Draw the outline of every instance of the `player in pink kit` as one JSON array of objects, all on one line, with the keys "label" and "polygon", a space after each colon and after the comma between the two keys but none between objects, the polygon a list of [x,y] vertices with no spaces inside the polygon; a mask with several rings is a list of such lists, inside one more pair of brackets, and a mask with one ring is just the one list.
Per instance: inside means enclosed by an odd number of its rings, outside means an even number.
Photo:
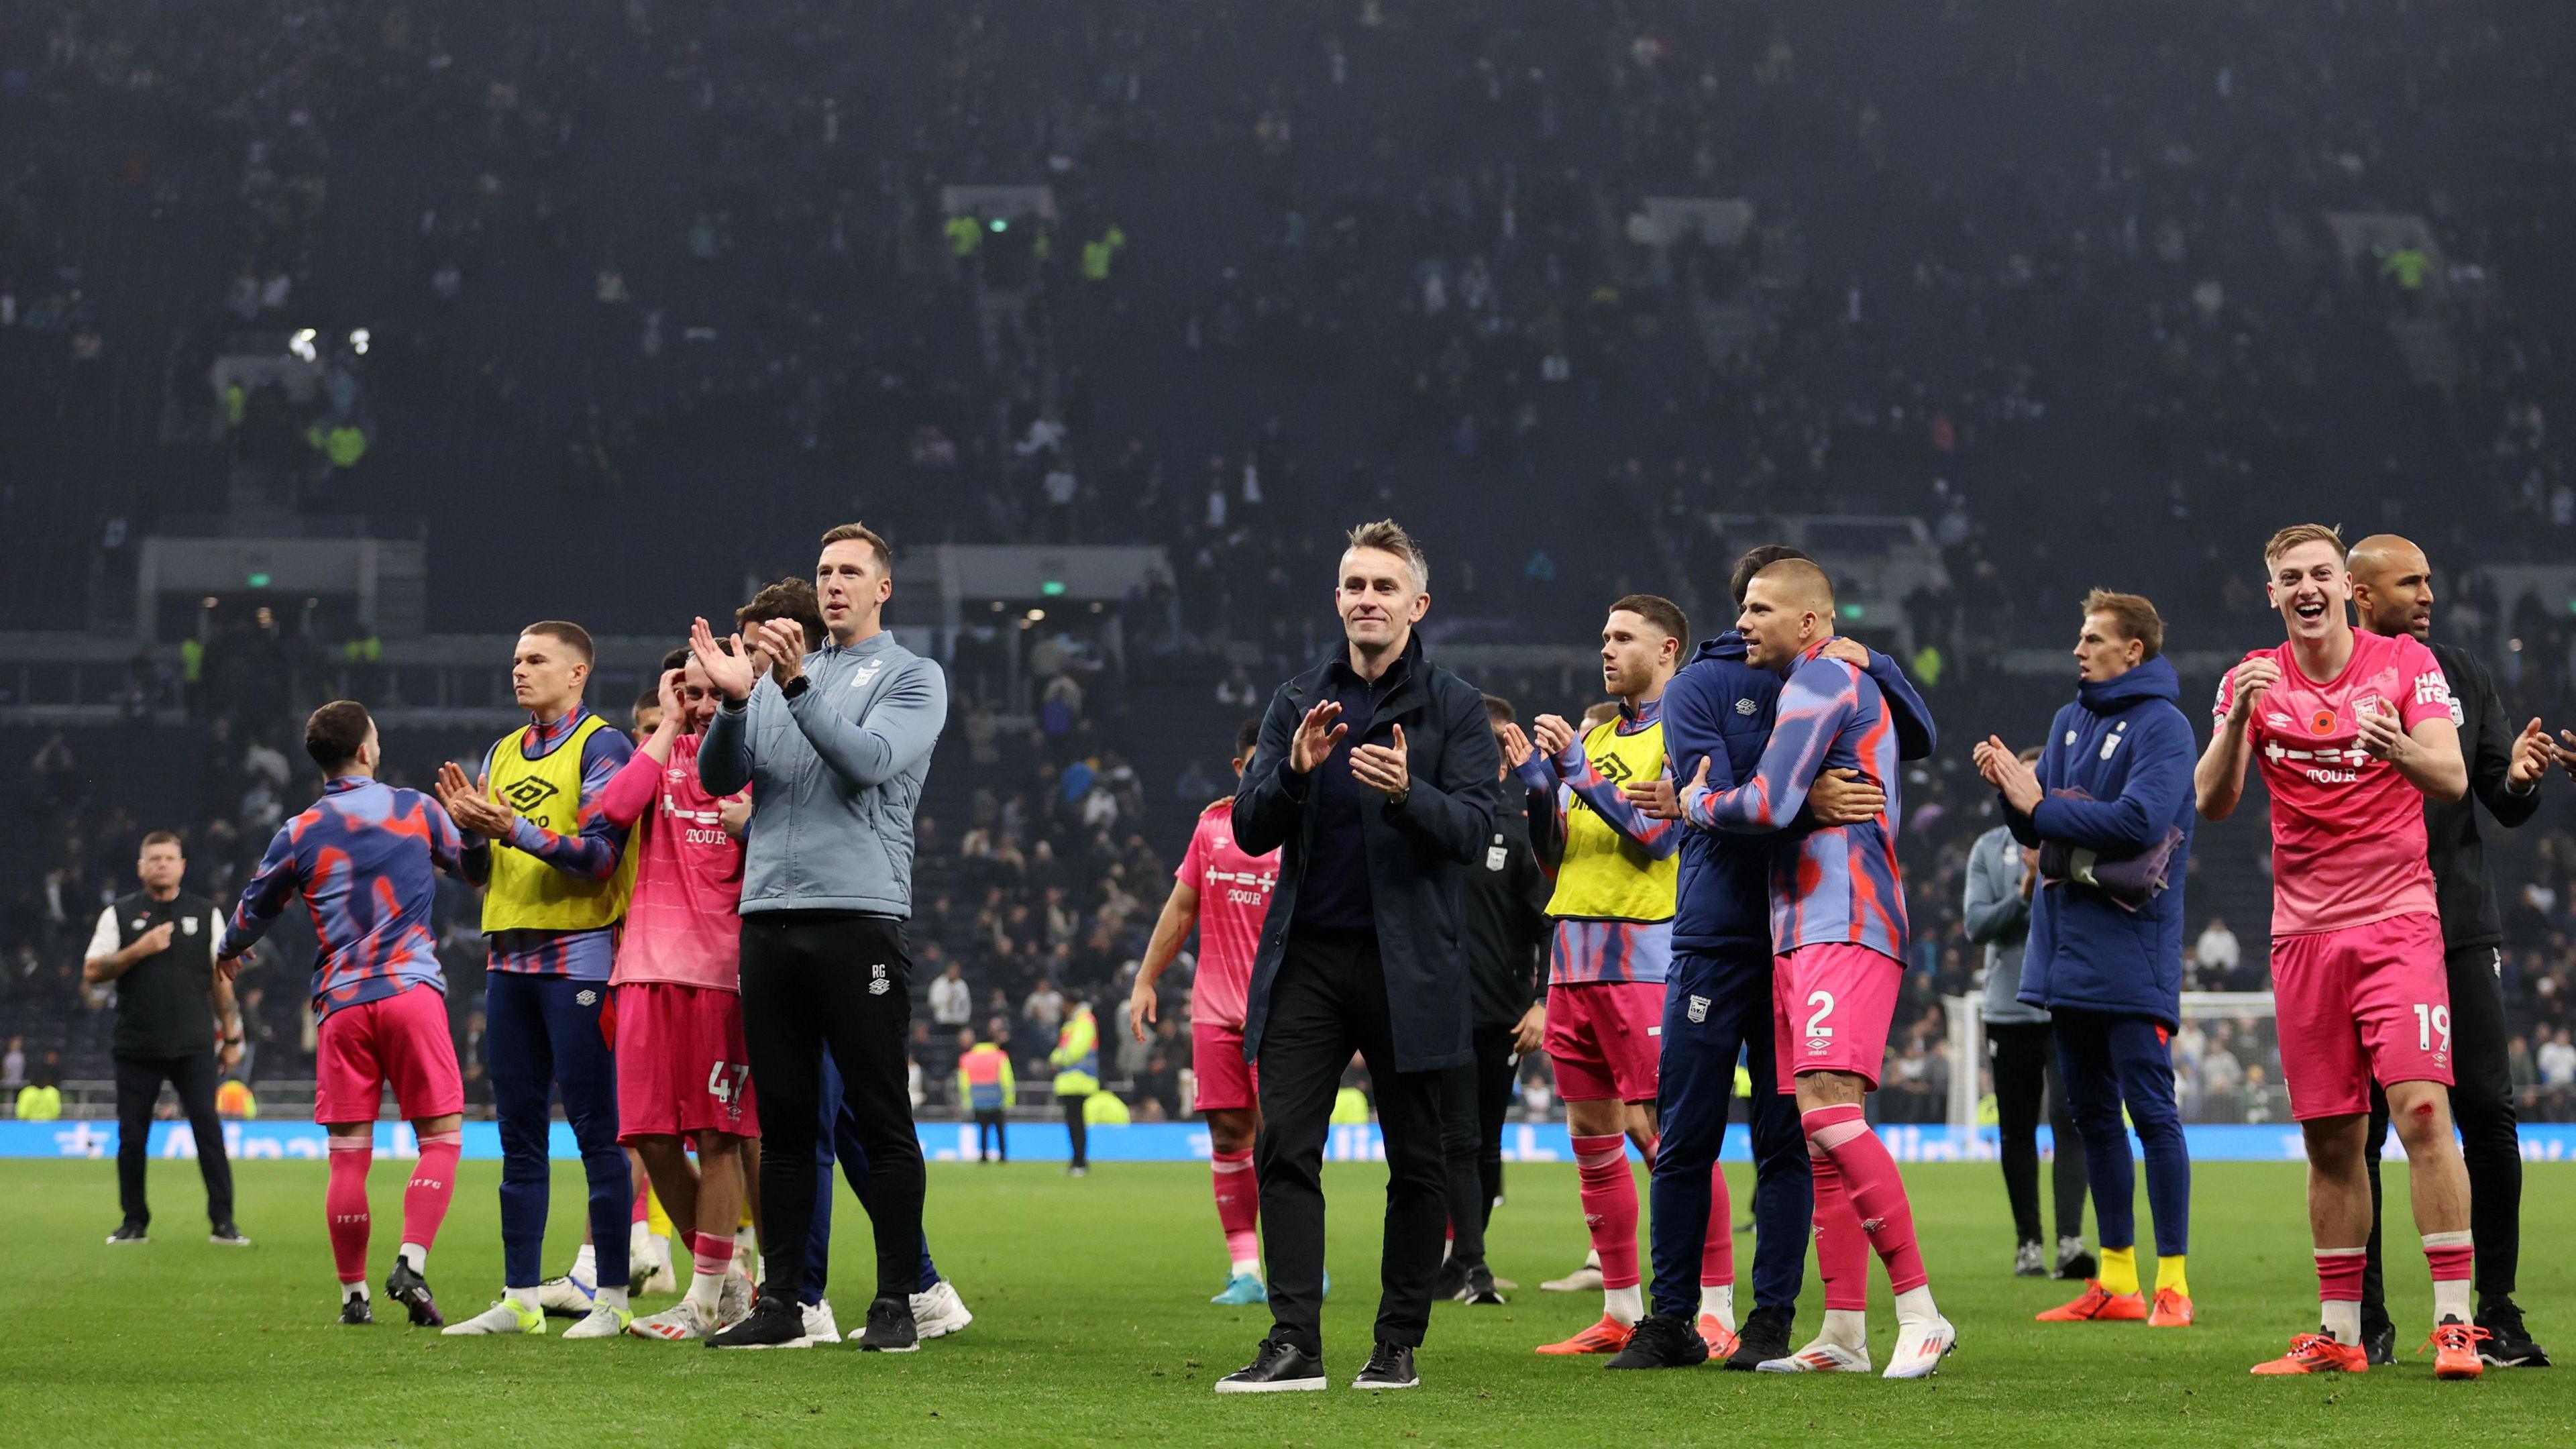
[{"label": "player in pink kit", "polygon": [[[694,1272],[685,1298],[667,1311],[630,1322],[629,1334],[669,1341],[703,1340],[749,1307],[748,1284],[730,1273],[744,1189],[746,1143],[760,1134],[740,1008],[738,907],[743,879],[741,833],[750,813],[747,794],[719,799],[702,787],[697,750],[717,700],[697,662],[682,648],[663,660],[659,725],[601,792],[601,808],[613,825],[632,825],[638,872],[610,981],[615,994],[620,1141],[638,1153],[671,1220],[689,1230]],[[735,1284],[736,1303],[723,1302],[728,1283]]]},{"label": "player in pink kit", "polygon": [[[1128,1004],[1129,1028],[1138,1042],[1145,1041],[1157,1014],[1156,984],[1196,926],[1200,947],[1191,996],[1192,1056],[1196,1109],[1206,1117],[1211,1139],[1213,1191],[1230,1258],[1229,1282],[1210,1302],[1227,1306],[1267,1302],[1257,1237],[1259,1194],[1251,1160],[1259,1125],[1256,1067],[1245,1059],[1242,1033],[1249,979],[1277,876],[1277,853],[1249,856],[1235,843],[1230,795],[1203,810],[1147,948]],[[1239,778],[1258,742],[1259,720],[1246,720],[1238,731],[1231,765]]]},{"label": "player in pink kit", "polygon": [[366,1188],[376,1118],[387,1087],[417,1134],[419,1157],[405,1190],[402,1238],[386,1288],[418,1327],[444,1324],[425,1279],[426,1260],[452,1200],[461,1139],[462,1088],[431,921],[436,870],[464,879],[462,835],[439,803],[417,791],[387,787],[374,778],[382,756],[377,732],[364,706],[344,699],[315,710],[306,727],[305,749],[327,778],[321,799],[279,828],[217,943],[217,969],[227,981],[292,900],[302,900],[318,941],[311,985],[317,1017],[315,1119],[329,1131],[328,1233],[342,1291],[341,1323],[372,1324],[365,1273],[372,1217]]},{"label": "player in pink kit", "polygon": [[[1774,946],[1773,1020],[1780,1091],[1795,1093],[1813,1170],[1818,1264],[1826,1286],[1826,1319],[1818,1338],[1794,1354],[1757,1365],[1763,1372],[1866,1372],[1867,1255],[1874,1248],[1888,1275],[1900,1332],[1883,1376],[1897,1380],[1930,1376],[1955,1344],[1956,1332],[1935,1306],[1917,1241],[1908,1196],[1893,1158],[1866,1121],[1862,1098],[1877,1087],[1901,979],[1908,924],[1894,841],[1901,810],[1895,729],[1880,687],[1866,671],[1825,653],[1837,614],[1830,579],[1810,560],[1772,562],[1748,581],[1739,625],[1749,665],[1785,674],[1775,725],[1751,778],[1722,789],[1710,787],[1706,757],[1680,801],[1684,818],[1703,829],[1783,836],[1774,851],[1769,892]],[[1841,826],[1815,826],[1807,798],[1819,774],[1838,768],[1854,770],[1886,791],[1886,808],[1872,819]]]},{"label": "player in pink kit", "polygon": [[2309,1202],[2323,1312],[2320,1331],[2295,1335],[2287,1355],[2254,1367],[2256,1375],[2367,1370],[2359,1316],[2372,1205],[2364,1158],[2371,1081],[2380,1082],[2409,1159],[2413,1211],[2434,1280],[2436,1377],[2475,1378],[2481,1369],[2471,1312],[2470,1186],[2450,1117],[2450,1013],[2443,947],[2423,816],[2424,799],[2459,800],[2468,788],[2445,674],[2431,652],[2411,635],[2358,634],[2350,625],[2346,547],[2332,528],[2310,524],[2283,529],[2266,545],[2267,591],[2287,627],[2287,643],[2250,653],[2221,684],[2214,711],[2217,727],[2194,775],[2200,815],[2224,820],[2241,800],[2247,763],[2257,760],[2271,797],[2275,894],[2272,965],[2283,1072],[2310,1163]]}]

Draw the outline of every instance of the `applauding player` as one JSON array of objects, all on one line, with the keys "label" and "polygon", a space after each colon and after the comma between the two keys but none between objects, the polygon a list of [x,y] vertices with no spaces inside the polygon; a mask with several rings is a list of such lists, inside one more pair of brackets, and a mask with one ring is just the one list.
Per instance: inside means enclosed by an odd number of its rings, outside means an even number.
[{"label": "applauding player", "polygon": [[[1605,1307],[1600,1320],[1570,1338],[1538,1347],[1541,1354],[1615,1354],[1625,1348],[1644,1311],[1638,1238],[1639,1194],[1625,1153],[1632,1140],[1651,1165],[1656,1145],[1657,1027],[1662,1016],[1676,902],[1678,826],[1640,813],[1622,793],[1622,784],[1666,773],[1661,700],[1688,644],[1688,622],[1678,606],[1658,596],[1630,595],[1613,602],[1600,636],[1602,681],[1616,702],[1610,717],[1580,733],[1559,715],[1540,714],[1518,774],[1531,793],[1554,801],[1565,847],[1547,912],[1555,921],[1543,1040],[1566,1108],[1585,1221],[1601,1276]],[[1702,1282],[1722,1354],[1732,1350],[1732,1244],[1723,1175],[1711,1170],[1710,1244],[1718,1250]]]},{"label": "applauding player", "polygon": [[475,782],[452,762],[440,771],[440,800],[467,833],[466,871],[484,887],[482,924],[491,946],[486,992],[487,1048],[504,1161],[500,1198],[506,1296],[484,1313],[446,1329],[456,1335],[543,1333],[541,1253],[550,1191],[550,1098],[558,1094],[579,1146],[588,1183],[589,1224],[597,1255],[597,1293],[591,1312],[565,1332],[565,1338],[614,1338],[629,1321],[627,1242],[633,1191],[629,1165],[617,1142],[617,1094],[607,1001],[616,940],[635,872],[625,829],[609,823],[598,807],[599,792],[633,753],[627,737],[582,703],[595,655],[590,635],[576,623],[545,621],[529,625],[515,644],[512,673],[513,694],[531,722],[495,742]]},{"label": "applauding player", "polygon": [[2226,819],[2241,800],[2248,762],[2257,758],[2272,801],[2274,908],[2272,969],[2284,1076],[2309,1159],[2309,1207],[2323,1310],[2320,1330],[2294,1335],[2287,1355],[2254,1367],[2256,1375],[2366,1370],[2360,1315],[2372,1205],[2363,1153],[2373,1080],[2380,1084],[2408,1154],[2414,1215],[2434,1281],[2436,1376],[2474,1379],[2481,1370],[2471,1304],[2470,1188],[2450,1112],[2452,1022],[2434,879],[2428,863],[2423,802],[2460,800],[2468,788],[2446,678],[2436,658],[2413,635],[2356,634],[2346,613],[2352,593],[2343,542],[2331,528],[2310,524],[2283,529],[2266,545],[2267,590],[2287,629],[2287,643],[2250,653],[2222,682],[2214,708],[2217,728],[2194,773],[2198,809],[2206,820]]}]

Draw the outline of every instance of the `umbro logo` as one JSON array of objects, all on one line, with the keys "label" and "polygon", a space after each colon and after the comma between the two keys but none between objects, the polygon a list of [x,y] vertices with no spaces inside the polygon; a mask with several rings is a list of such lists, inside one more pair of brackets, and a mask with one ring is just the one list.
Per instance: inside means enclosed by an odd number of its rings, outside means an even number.
[{"label": "umbro logo", "polygon": [[579,1006],[587,1007],[597,1004],[599,997],[595,990],[585,989],[577,993],[575,1000]]},{"label": "umbro logo", "polygon": [[522,777],[502,791],[502,798],[522,814],[532,814],[560,792],[554,784],[538,776],[531,775]]},{"label": "umbro logo", "polygon": [[1738,698],[1732,707],[1739,716],[1751,717],[1757,712],[1758,706],[1751,698]]}]

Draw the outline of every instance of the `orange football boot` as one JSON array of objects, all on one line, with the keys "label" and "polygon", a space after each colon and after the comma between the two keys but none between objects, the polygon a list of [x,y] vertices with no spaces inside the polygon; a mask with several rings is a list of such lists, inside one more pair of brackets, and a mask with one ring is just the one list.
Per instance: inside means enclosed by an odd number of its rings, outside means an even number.
[{"label": "orange football boot", "polygon": [[1599,1322],[1564,1341],[1537,1347],[1535,1353],[1547,1355],[1615,1354],[1626,1347],[1633,1333],[1633,1328],[1605,1315]]},{"label": "orange football boot", "polygon": [[2476,1344],[2491,1337],[2487,1329],[2463,1323],[2455,1318],[2446,1318],[2439,1323],[2426,1341],[2435,1348],[2435,1375],[2437,1379],[2474,1379],[2480,1377],[2484,1365]]},{"label": "orange football boot", "polygon": [[1714,1315],[1702,1314],[1696,1321],[1697,1331],[1708,1347],[1712,1359],[1726,1359],[1732,1357],[1740,1345],[1739,1336],[1723,1327]]},{"label": "orange football boot", "polygon": [[2171,1288],[2165,1288],[2158,1291],[2147,1319],[2148,1327],[2187,1327],[2193,1324],[2195,1316],[2194,1304],[2190,1298]]},{"label": "orange football boot", "polygon": [[2064,1305],[2038,1313],[2034,1319],[2041,1322],[2125,1321],[2143,1321],[2149,1318],[2149,1308],[2143,1293],[2112,1294],[2097,1279],[2088,1279],[2086,1289],[2078,1298]]},{"label": "orange football boot", "polygon": [[2293,1336],[2288,1353],[2281,1357],[2254,1366],[2250,1372],[2256,1375],[2288,1375],[2337,1372],[2362,1373],[2369,1369],[2367,1354],[2363,1346],[2343,1344],[2322,1333],[2304,1333]]}]

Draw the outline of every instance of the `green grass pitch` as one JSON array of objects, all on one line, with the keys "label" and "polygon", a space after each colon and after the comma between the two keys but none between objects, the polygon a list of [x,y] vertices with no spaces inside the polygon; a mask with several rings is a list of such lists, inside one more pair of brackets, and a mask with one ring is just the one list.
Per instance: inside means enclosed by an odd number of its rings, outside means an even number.
[{"label": "green grass pitch", "polygon": [[[1598,1296],[1537,1292],[1584,1249],[1571,1166],[1511,1166],[1491,1245],[1497,1271],[1524,1284],[1506,1308],[1437,1307],[1418,1391],[1364,1396],[1345,1387],[1368,1350],[1382,1169],[1331,1164],[1334,1293],[1324,1323],[1331,1392],[1218,1399],[1208,1385],[1244,1361],[1268,1322],[1262,1311],[1208,1306],[1224,1266],[1203,1166],[1106,1163],[1078,1182],[1047,1165],[931,1167],[933,1250],[978,1316],[971,1330],[907,1356],[866,1356],[851,1348],[735,1355],[637,1340],[452,1339],[387,1323],[363,1330],[337,1326],[317,1163],[239,1164],[246,1252],[206,1245],[196,1174],[183,1162],[154,1163],[155,1241],[137,1249],[103,1245],[117,1215],[110,1163],[0,1162],[13,1246],[0,1279],[0,1416],[17,1446],[547,1446],[1239,1444],[1507,1445],[1537,1449],[1605,1444],[1962,1445],[2576,1445],[2576,1368],[2491,1373],[2475,1384],[2437,1384],[2421,1355],[2365,1377],[2255,1380],[2245,1370],[2315,1318],[2299,1168],[2225,1163],[2198,1169],[2193,1273],[2202,1324],[2178,1333],[2128,1325],[2038,1326],[2029,1315],[2067,1296],[2064,1285],[2009,1277],[2010,1232],[1992,1165],[1918,1166],[1907,1171],[1936,1292],[1963,1339],[1944,1372],[1927,1383],[1688,1372],[1606,1375],[1597,1359],[1540,1359],[1529,1351],[1597,1317]],[[2576,1360],[2576,1166],[2544,1165],[2529,1171],[2520,1295],[2539,1340]],[[469,1163],[429,1273],[451,1318],[475,1311],[498,1292],[497,1163]],[[2402,1208],[2392,1219],[2391,1290],[2405,1348],[2429,1327],[2429,1283]],[[372,1278],[380,1284],[394,1247],[401,1168],[377,1163]],[[577,1167],[558,1164],[549,1268],[566,1262],[579,1235]],[[864,1219],[844,1195],[834,1260],[846,1272],[867,1261]],[[1871,1345],[1882,1362],[1894,1330],[1879,1284]],[[1822,1312],[1811,1270],[1799,1324],[1801,1340]],[[856,1327],[864,1302],[848,1282],[835,1306]],[[1750,1177],[1734,1169],[1740,1215]]]}]

